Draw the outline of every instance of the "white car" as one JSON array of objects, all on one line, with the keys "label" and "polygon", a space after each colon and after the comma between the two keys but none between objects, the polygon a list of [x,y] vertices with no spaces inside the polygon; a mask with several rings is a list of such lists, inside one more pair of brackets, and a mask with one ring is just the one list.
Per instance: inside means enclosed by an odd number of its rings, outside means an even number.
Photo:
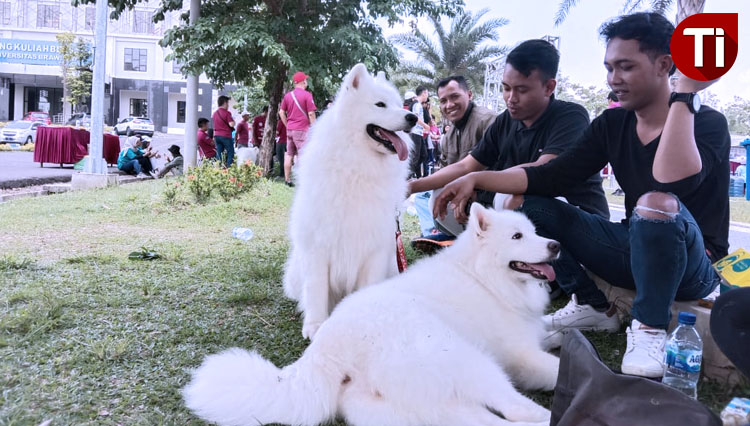
[{"label": "white car", "polygon": [[118,136],[123,134],[130,136],[137,134],[147,135],[152,137],[154,132],[154,127],[153,123],[150,119],[142,117],[127,117],[120,120],[114,127],[114,131]]},{"label": "white car", "polygon": [[37,127],[44,125],[45,123],[29,121],[14,121],[9,123],[0,130],[0,143],[17,143],[24,144],[36,142]]}]

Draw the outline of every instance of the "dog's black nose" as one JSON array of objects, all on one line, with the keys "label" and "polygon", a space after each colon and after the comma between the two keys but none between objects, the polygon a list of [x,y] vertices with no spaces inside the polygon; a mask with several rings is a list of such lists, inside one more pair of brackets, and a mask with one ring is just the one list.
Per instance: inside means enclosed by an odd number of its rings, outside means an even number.
[{"label": "dog's black nose", "polygon": [[548,248],[551,253],[555,254],[559,253],[560,249],[560,245],[559,242],[555,241],[552,241],[547,244]]},{"label": "dog's black nose", "polygon": [[407,123],[412,126],[416,125],[418,119],[416,115],[410,113],[405,116]]}]

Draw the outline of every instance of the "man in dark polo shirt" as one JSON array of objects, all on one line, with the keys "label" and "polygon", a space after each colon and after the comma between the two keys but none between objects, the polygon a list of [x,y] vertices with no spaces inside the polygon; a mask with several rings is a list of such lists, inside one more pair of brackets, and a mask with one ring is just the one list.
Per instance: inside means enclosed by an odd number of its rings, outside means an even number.
[{"label": "man in dark polo shirt", "polygon": [[[634,290],[636,294],[631,308],[632,324],[627,330],[627,346],[621,365],[622,373],[648,377],[661,377],[663,373],[664,348],[673,300],[695,300],[709,295],[721,280],[711,264],[726,255],[728,250],[729,204],[728,200],[730,139],[726,118],[717,111],[701,105],[697,93],[714,83],[694,81],[681,75],[676,79],[675,92],[671,91],[669,77],[675,70],[669,48],[674,26],[663,16],[656,13],[637,13],[620,17],[604,25],[600,33],[608,44],[604,60],[608,82],[620,101],[621,108],[608,109],[593,121],[573,148],[544,165],[491,172],[472,173],[449,184],[435,201],[434,214],[441,215],[450,201],[459,216],[476,189],[527,195],[515,197],[510,207],[519,206],[533,220],[540,235],[555,239],[590,271],[616,286]],[[567,328],[619,332],[620,323],[615,309],[580,266],[576,271],[567,271],[576,278],[561,287],[574,296],[568,305],[543,319],[548,329],[554,335]],[[552,198],[584,180],[610,162],[625,195],[626,219],[619,223],[613,223]]]},{"label": "man in dark polo shirt", "polygon": [[[554,46],[543,40],[528,40],[513,49],[507,57],[503,78],[504,99],[508,108],[489,127],[481,140],[465,158],[442,169],[430,176],[410,182],[409,187],[411,193],[435,190],[468,173],[484,170],[501,170],[509,168],[544,164],[571,147],[589,123],[588,112],[580,105],[555,99],[553,94],[555,89],[559,55]],[[573,186],[563,194],[570,203],[588,212],[609,218],[608,205],[601,186],[601,179],[598,173],[593,173],[586,181]],[[449,217],[444,220],[438,219],[437,224],[446,232],[457,236],[464,228]],[[485,205],[493,205],[494,193],[479,193],[476,198]],[[435,191],[434,198],[440,191]]]}]

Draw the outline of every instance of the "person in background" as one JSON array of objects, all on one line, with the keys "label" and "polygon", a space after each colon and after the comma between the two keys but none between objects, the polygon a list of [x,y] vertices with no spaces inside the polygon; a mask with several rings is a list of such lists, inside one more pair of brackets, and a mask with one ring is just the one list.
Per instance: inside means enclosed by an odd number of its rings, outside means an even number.
[{"label": "person in background", "polygon": [[235,134],[235,140],[237,148],[247,148],[249,144],[250,136],[250,126],[249,128],[250,112],[245,111],[241,114],[242,120],[237,124]]},{"label": "person in background", "polygon": [[145,151],[141,149],[142,141],[140,137],[132,136],[127,138],[125,145],[118,158],[118,170],[131,174],[135,174],[137,177],[141,178],[148,177],[147,173],[151,172],[151,163],[149,157],[150,152]]},{"label": "person in background", "polygon": [[214,138],[216,149],[216,156],[221,162],[223,157],[225,157],[224,163],[227,168],[232,164],[234,157],[234,147],[233,134],[235,122],[229,109],[229,97],[221,95],[218,99],[218,107],[212,117],[214,128]]},{"label": "person in background", "polygon": [[205,118],[199,118],[198,121],[197,142],[200,155],[201,153],[202,158],[209,159],[217,158],[217,152],[215,143],[209,135],[209,120]]},{"label": "person in background", "polygon": [[276,136],[277,134],[275,150],[276,148],[276,156],[279,166],[279,177],[285,178],[285,171],[284,164],[287,142],[287,132],[286,127],[280,118],[277,120],[277,125]]},{"label": "person in background", "polygon": [[171,159],[168,154],[166,157],[167,162],[164,166],[155,177],[157,178],[162,178],[171,171],[173,175],[178,176],[183,175],[183,164],[184,166],[183,158],[179,146],[175,145],[171,145],[168,150],[172,155]]},{"label": "person in background", "polygon": [[262,110],[262,113],[254,117],[252,121],[252,144],[256,147],[260,147],[262,142],[268,111],[268,105],[265,105]]},{"label": "person in background", "polygon": [[610,91],[608,95],[608,108],[615,108],[620,107],[620,103],[617,96],[614,91]]},{"label": "person in background", "polygon": [[301,152],[306,141],[306,136],[309,128],[316,120],[316,108],[312,94],[306,90],[308,85],[307,80],[309,76],[299,70],[293,75],[294,89],[286,94],[283,98],[279,112],[280,118],[287,129],[287,150],[284,163],[285,179],[287,186],[293,187],[294,185],[291,180],[292,168],[294,161],[294,157]]}]

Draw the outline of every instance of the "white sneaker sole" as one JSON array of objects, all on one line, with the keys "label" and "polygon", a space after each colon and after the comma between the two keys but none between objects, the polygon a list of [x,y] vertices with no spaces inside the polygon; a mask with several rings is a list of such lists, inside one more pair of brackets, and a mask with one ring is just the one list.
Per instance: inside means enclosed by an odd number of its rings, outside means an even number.
[{"label": "white sneaker sole", "polygon": [[660,378],[663,376],[664,372],[663,368],[659,369],[645,369],[641,367],[635,366],[629,366],[621,365],[621,369],[622,373],[628,375],[644,377],[649,378]]},{"label": "white sneaker sole", "polygon": [[612,333],[620,331],[621,325],[618,321],[615,325],[615,323],[606,325],[582,326],[577,326],[574,324],[563,326],[545,325],[546,331],[560,331],[568,329],[575,329],[583,331],[604,331]]}]

